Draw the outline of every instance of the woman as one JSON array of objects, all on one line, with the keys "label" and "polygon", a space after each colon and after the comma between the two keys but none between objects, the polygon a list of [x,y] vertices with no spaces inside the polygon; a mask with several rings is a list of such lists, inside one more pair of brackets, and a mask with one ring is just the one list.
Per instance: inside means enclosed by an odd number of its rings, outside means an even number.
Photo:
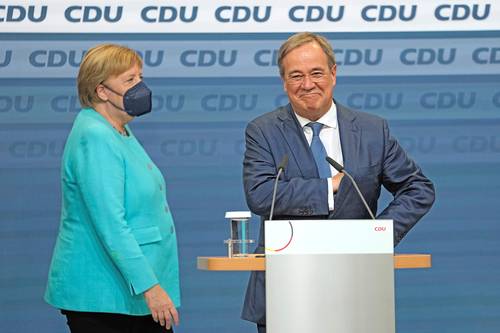
[{"label": "woman", "polygon": [[142,80],[142,61],[135,51],[118,45],[104,44],[90,49],[82,61],[78,76],[78,93],[82,108],[75,121],[65,147],[62,163],[62,204],[61,221],[50,270],[45,300],[66,315],[71,332],[164,332],[179,321],[176,308],[180,305],[177,246],[174,223],[166,201],[164,178],[136,139],[127,124],[136,117],[151,111],[151,92]]}]

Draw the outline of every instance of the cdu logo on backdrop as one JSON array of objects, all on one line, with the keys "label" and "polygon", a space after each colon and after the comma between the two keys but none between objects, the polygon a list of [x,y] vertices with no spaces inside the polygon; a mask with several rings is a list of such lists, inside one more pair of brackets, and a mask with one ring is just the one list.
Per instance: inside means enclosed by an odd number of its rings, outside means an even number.
[{"label": "cdu logo on backdrop", "polygon": [[[31,66],[39,68],[46,67],[65,67],[78,68],[87,50],[82,50],[70,49],[66,50],[58,49],[36,49],[29,54],[29,62]],[[165,59],[165,50],[136,50],[143,60],[145,67],[157,67],[162,65]],[[11,58],[12,52],[4,54],[3,61],[0,52],[0,67],[4,64],[9,64]]]},{"label": "cdu logo on backdrop", "polygon": [[208,94],[210,95],[203,96],[201,100],[201,104],[203,111],[251,111],[256,109],[258,100],[258,95],[256,94],[249,95],[245,94]]},{"label": "cdu logo on backdrop", "polygon": [[97,22],[104,21],[111,23],[117,22],[121,20],[123,12],[123,6],[118,6],[114,7],[110,6],[70,6],[65,9],[64,13],[65,19],[69,22],[75,23],[79,22],[88,23],[93,23]]},{"label": "cdu logo on backdrop", "polygon": [[407,5],[400,5],[399,7],[391,5],[368,5],[363,8],[361,12],[361,16],[364,21],[370,22],[381,21],[379,22],[397,21],[395,20],[404,21],[410,21],[416,18],[417,10],[418,5],[405,6]]},{"label": "cdu logo on backdrop", "polygon": [[423,94],[420,98],[420,104],[423,108],[428,109],[454,109],[458,108],[463,109],[470,109],[474,107],[476,102],[476,92],[467,92],[461,91],[457,92],[449,91],[442,92],[428,92]]},{"label": "cdu logo on backdrop", "polygon": [[274,49],[263,49],[257,51],[254,56],[254,63],[258,66],[264,67],[277,66],[278,50]]},{"label": "cdu logo on backdrop", "polygon": [[487,65],[488,64],[500,64],[500,47],[488,48],[490,47],[481,47],[474,50],[472,56],[473,61],[477,64]]},{"label": "cdu logo on backdrop", "polygon": [[193,6],[189,8],[186,6],[181,6],[179,8],[172,6],[146,6],[141,11],[141,18],[144,22],[151,23],[162,23],[179,21],[185,23],[190,23],[196,20],[198,13],[198,6]]},{"label": "cdu logo on backdrop", "polygon": [[407,65],[428,65],[435,64],[446,65],[450,65],[454,63],[456,57],[457,49],[455,48],[440,48],[436,49],[432,48],[407,48],[401,52],[400,56],[400,60],[402,64]]},{"label": "cdu logo on backdrop", "polygon": [[265,6],[265,8],[258,6],[251,7],[243,6],[221,6],[215,9],[215,18],[218,22],[225,23],[241,23],[251,21],[258,23],[266,22],[270,19],[272,6]]},{"label": "cdu logo on backdrop", "polygon": [[350,94],[347,98],[347,105],[353,108],[363,110],[371,110],[386,109],[390,110],[401,109],[403,102],[403,93],[393,93],[388,92],[384,93],[354,93]]},{"label": "cdu logo on backdrop", "polygon": [[58,163],[64,149],[65,140],[57,139],[51,139],[47,140],[16,140],[8,145],[8,149],[10,156],[14,159],[30,159],[43,160],[46,162],[51,162]]},{"label": "cdu logo on backdrop", "polygon": [[478,20],[484,20],[489,17],[491,5],[486,3],[483,8],[478,4],[454,4],[452,5],[448,4],[444,4],[436,7],[434,14],[436,18],[441,21],[461,21],[469,19]]},{"label": "cdu logo on backdrop", "polygon": [[334,49],[335,54],[336,58],[336,63],[339,65],[360,65],[360,64],[373,66],[378,65],[382,62],[383,54],[383,49],[366,49],[362,50],[358,49]]},{"label": "cdu logo on backdrop", "polygon": [[75,68],[79,67],[84,55],[87,50],[55,50],[39,49],[31,52],[29,56],[29,63],[34,67],[60,67],[69,66]]},{"label": "cdu logo on backdrop", "polygon": [[157,111],[159,112],[163,111],[172,112],[179,112],[184,108],[186,97],[184,94],[176,95],[166,95],[154,93],[152,97],[152,107],[153,111]]},{"label": "cdu logo on backdrop", "polygon": [[194,139],[188,138],[190,139],[169,139],[164,141],[160,144],[160,148],[161,152],[164,156],[193,156],[204,157],[217,155],[216,154],[219,147],[219,139],[215,138],[204,138]]},{"label": "cdu logo on backdrop", "polygon": [[7,50],[0,51],[0,68],[5,67],[7,67],[10,63],[12,58],[12,54],[13,52],[11,49],[7,49]]},{"label": "cdu logo on backdrop", "polygon": [[31,95],[27,96],[23,96],[17,95],[18,96],[6,95],[0,95],[0,114],[10,112],[24,113],[29,112],[33,109],[35,97]]},{"label": "cdu logo on backdrop", "polygon": [[341,21],[344,16],[345,5],[337,6],[327,6],[325,8],[321,6],[312,5],[310,6],[296,6],[292,7],[289,11],[289,19],[294,22],[317,22],[325,20],[331,22],[337,22]]},{"label": "cdu logo on backdrop", "polygon": [[11,6],[0,5],[0,22],[18,22],[29,21],[34,23],[38,23],[42,22],[46,19],[47,15],[47,10],[48,6],[40,6],[32,5],[28,6],[10,5]]},{"label": "cdu logo on backdrop", "polygon": [[215,66],[230,67],[235,65],[237,58],[238,54],[238,50],[221,50],[217,51],[209,50],[199,50],[194,49],[188,50],[182,52],[180,56],[180,61],[183,66],[188,67],[210,67]]}]

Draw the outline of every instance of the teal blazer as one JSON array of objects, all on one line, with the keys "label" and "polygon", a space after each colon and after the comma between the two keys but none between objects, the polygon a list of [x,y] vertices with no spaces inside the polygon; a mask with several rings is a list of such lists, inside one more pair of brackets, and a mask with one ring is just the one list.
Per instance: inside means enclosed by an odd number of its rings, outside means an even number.
[{"label": "teal blazer", "polygon": [[120,313],[132,315],[145,315],[150,313],[142,293],[158,282],[169,295],[176,307],[180,306],[177,242],[173,220],[166,198],[166,188],[164,178],[127,126],[129,136],[122,136],[94,109],[84,109],[78,114],[66,143],[62,161],[61,179],[62,191],[62,206],[60,226],[49,273],[45,299],[50,304],[61,309],[77,311]]}]

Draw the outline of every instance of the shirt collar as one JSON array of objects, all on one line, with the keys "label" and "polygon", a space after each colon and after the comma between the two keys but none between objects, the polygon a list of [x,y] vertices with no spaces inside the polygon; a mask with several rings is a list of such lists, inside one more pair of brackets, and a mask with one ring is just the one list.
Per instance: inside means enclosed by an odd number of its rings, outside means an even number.
[{"label": "shirt collar", "polygon": [[[329,110],[319,119],[316,122],[323,124],[325,127],[336,128],[337,128],[337,110],[336,106],[334,102],[332,102],[332,104]],[[299,115],[294,111],[295,114],[302,128],[304,128],[307,124],[311,122],[312,121]]]}]

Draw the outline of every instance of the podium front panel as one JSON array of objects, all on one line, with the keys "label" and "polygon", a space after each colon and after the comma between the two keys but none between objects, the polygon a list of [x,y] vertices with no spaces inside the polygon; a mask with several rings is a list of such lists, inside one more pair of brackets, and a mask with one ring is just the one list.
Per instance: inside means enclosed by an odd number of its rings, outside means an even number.
[{"label": "podium front panel", "polygon": [[266,221],[266,273],[267,333],[319,332],[366,333],[395,333],[394,296],[394,271],[392,221],[352,220]]}]

